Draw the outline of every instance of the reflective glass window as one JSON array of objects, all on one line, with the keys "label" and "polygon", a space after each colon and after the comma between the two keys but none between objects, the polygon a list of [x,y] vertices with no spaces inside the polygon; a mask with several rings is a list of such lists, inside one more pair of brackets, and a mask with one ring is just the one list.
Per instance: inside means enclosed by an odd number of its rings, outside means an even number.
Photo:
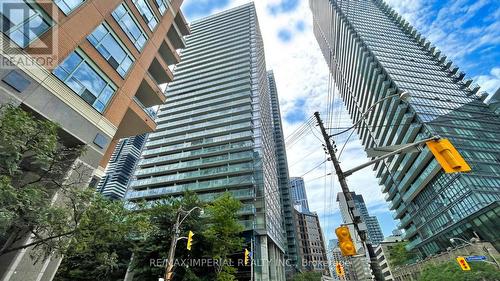
[{"label": "reflective glass window", "polygon": [[117,22],[128,37],[139,51],[142,50],[147,40],[147,36],[138,23],[126,5],[123,3],[117,7],[112,13],[112,15]]},{"label": "reflective glass window", "polygon": [[155,2],[159,11],[161,15],[164,15],[166,11],[168,8],[168,0],[155,0]]},{"label": "reflective glass window", "polygon": [[93,64],[88,58],[83,55],[80,50],[75,50],[54,70],[54,74],[85,101],[98,111],[103,112],[107,104],[108,104],[116,89],[115,85],[108,81]]},{"label": "reflective glass window", "polygon": [[67,15],[71,13],[74,9],[81,5],[84,1],[85,0],[54,0],[54,3]]},{"label": "reflective glass window", "polygon": [[96,28],[92,34],[87,37],[90,42],[109,63],[122,77],[124,77],[132,65],[134,60],[122,43],[119,41],[118,37],[114,35],[109,27],[105,24],[101,24]]},{"label": "reflective glass window", "polygon": [[158,20],[154,14],[151,8],[147,2],[146,0],[134,0],[133,2],[136,7],[147,24],[152,32],[158,23]]}]

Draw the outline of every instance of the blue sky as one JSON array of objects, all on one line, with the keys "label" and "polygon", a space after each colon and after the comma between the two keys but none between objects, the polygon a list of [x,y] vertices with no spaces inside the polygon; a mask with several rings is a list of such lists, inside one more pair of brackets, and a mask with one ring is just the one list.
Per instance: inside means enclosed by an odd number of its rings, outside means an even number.
[{"label": "blue sky", "polygon": [[[325,112],[329,88],[328,70],[312,31],[312,17],[310,13],[307,0],[256,0],[255,2],[265,47],[266,62],[269,69],[273,69],[276,79],[283,119],[285,136],[291,133],[316,111]],[[385,0],[390,4],[469,76],[482,86],[482,90],[486,90],[492,94],[500,85],[500,1],[496,0]],[[304,176],[311,209],[318,212],[326,239],[334,238],[333,229],[341,223],[338,207],[335,201],[336,193],[340,191],[337,181],[323,175],[332,170],[330,163],[325,163]],[[377,215],[385,235],[390,235],[397,223],[392,218],[373,172],[369,168],[349,177],[348,182],[352,190],[363,195],[371,215]],[[326,159],[319,141],[313,134],[318,132],[313,129],[308,131],[297,143],[287,148],[290,176],[301,176]],[[182,7],[187,19],[192,20],[246,3],[249,0],[186,0]],[[345,170],[367,161],[356,135],[347,142],[341,160]],[[350,122],[339,97],[337,95],[333,107],[338,113],[334,115],[334,125],[349,126]],[[337,143],[342,144],[347,140],[345,135],[336,139]]]}]

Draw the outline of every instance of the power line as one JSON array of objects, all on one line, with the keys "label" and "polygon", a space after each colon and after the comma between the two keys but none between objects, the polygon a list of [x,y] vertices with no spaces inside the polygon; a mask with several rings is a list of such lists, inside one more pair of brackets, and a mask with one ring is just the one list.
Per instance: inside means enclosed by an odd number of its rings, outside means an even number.
[{"label": "power line", "polygon": [[313,168],[302,175],[299,177],[303,177],[307,174],[313,171],[327,161],[328,160],[325,160],[323,161],[317,165]]}]

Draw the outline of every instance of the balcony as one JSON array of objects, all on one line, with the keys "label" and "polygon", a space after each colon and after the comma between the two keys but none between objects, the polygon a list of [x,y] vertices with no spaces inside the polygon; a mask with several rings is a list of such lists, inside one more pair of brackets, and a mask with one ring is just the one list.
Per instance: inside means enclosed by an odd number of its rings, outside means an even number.
[{"label": "balcony", "polygon": [[190,30],[189,26],[186,20],[181,12],[180,12],[175,16],[174,21],[180,32],[183,36],[189,35],[191,33]]},{"label": "balcony", "polygon": [[180,62],[180,57],[177,52],[176,50],[170,42],[165,37],[165,39],[160,46],[158,52],[160,56],[165,62],[168,66],[176,64]]},{"label": "balcony", "polygon": [[155,123],[152,110],[144,106],[138,99],[134,97],[127,110],[114,137],[116,139],[118,139],[138,135],[143,133],[152,132],[156,127],[156,123]]},{"label": "balcony", "polygon": [[135,94],[135,98],[143,105],[147,108],[157,105],[163,104],[166,100],[166,96],[162,92],[156,83],[150,75],[146,75],[139,86]]},{"label": "balcony", "polygon": [[176,50],[178,49],[182,49],[186,47],[186,42],[183,36],[183,35],[175,22],[173,22],[168,32],[167,33],[167,37],[168,39],[172,44]]},{"label": "balcony", "polygon": [[158,85],[168,83],[173,81],[173,75],[169,68],[169,67],[165,62],[160,56],[158,53],[156,56],[151,63],[151,64],[148,69],[149,75],[150,73],[152,77]]}]

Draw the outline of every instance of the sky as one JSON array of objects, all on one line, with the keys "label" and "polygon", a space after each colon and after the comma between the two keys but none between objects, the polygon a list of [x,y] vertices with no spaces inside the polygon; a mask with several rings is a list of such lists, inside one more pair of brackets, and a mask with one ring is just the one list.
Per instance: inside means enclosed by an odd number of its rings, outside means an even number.
[{"label": "sky", "polygon": [[[328,69],[312,31],[313,22],[307,0],[255,0],[259,23],[264,41],[267,68],[274,71],[280,103],[285,138],[288,137],[287,152],[290,176],[304,176],[310,209],[318,213],[326,241],[335,237],[334,228],[342,223],[335,195],[341,190],[338,183],[330,174],[333,169],[322,148],[317,127],[309,126],[300,139],[289,136],[307,121],[317,110],[326,118],[329,93],[334,94],[333,109],[333,121],[324,125],[328,127],[349,127],[351,123],[347,114],[337,93],[330,83]],[[492,94],[500,87],[500,0],[385,0],[388,3],[433,43],[471,78],[480,85],[481,89]],[[393,219],[378,182],[371,168],[367,168],[349,176],[348,183],[350,189],[363,196],[371,215],[377,216],[385,236],[389,236],[397,224]],[[181,8],[189,22],[248,2],[248,0],[185,0]],[[335,140],[340,151],[344,148],[339,158],[344,171],[368,161],[356,134],[349,137],[348,133],[337,136]]]}]

